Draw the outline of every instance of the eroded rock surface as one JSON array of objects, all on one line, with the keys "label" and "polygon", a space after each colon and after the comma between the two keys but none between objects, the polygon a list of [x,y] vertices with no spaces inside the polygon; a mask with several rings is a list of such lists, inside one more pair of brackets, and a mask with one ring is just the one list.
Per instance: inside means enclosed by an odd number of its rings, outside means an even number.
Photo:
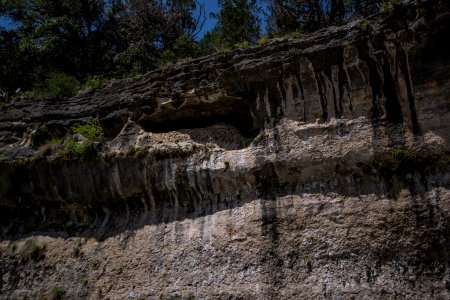
[{"label": "eroded rock surface", "polygon": [[[441,1],[427,1],[365,22],[323,30],[299,39],[277,39],[264,46],[211,56],[150,73],[139,78],[123,80],[99,91],[81,93],[74,98],[50,102],[16,102],[0,106],[1,171],[0,176],[0,299],[44,298],[62,294],[67,298],[144,299],[418,299],[448,299],[450,295],[449,253],[450,189],[449,155],[450,147],[450,72],[449,15]],[[106,133],[105,141],[95,144],[95,155],[74,160],[58,158],[59,146],[39,145],[32,141],[37,132],[45,132],[51,138],[68,136],[72,125],[87,122],[95,117]]]}]

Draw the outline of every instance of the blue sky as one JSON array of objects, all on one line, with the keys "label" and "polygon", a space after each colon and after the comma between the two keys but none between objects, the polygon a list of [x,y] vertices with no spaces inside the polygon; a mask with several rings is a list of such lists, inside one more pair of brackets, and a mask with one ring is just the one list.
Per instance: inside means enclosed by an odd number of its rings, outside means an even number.
[{"label": "blue sky", "polygon": [[8,18],[0,17],[0,27],[5,27],[3,28],[9,29],[13,27],[13,25]]},{"label": "blue sky", "polygon": [[[218,12],[218,8],[217,1],[206,0],[205,2],[204,0],[205,6],[206,20],[201,31],[199,35],[199,37],[201,37],[207,32],[213,28],[217,22],[214,18],[210,17],[210,13],[214,12]],[[198,16],[198,11],[197,14]]]}]

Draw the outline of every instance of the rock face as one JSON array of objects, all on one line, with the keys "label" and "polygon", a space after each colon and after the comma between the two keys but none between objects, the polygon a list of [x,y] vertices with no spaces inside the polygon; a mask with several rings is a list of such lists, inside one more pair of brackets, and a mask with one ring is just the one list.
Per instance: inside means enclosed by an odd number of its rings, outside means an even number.
[{"label": "rock face", "polygon": [[[450,233],[450,66],[449,15],[446,2],[429,1],[343,27],[329,28],[301,38],[273,40],[264,46],[210,56],[150,73],[139,78],[123,80],[99,91],[81,93],[74,98],[56,101],[21,101],[0,106],[1,171],[0,176],[0,286],[2,299],[49,298],[88,299],[395,299],[450,299],[449,237]],[[93,119],[97,119],[105,133],[105,140],[94,145],[96,154],[74,160],[57,157],[61,147],[35,141],[38,135],[60,138],[71,134],[70,127]]]}]

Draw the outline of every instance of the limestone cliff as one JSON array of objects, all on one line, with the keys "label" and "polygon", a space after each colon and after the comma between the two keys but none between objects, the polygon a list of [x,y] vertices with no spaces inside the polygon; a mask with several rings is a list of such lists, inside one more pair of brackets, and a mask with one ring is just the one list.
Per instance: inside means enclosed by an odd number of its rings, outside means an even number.
[{"label": "limestone cliff", "polygon": [[[323,299],[422,299],[427,298],[446,299],[450,297],[449,239],[450,229],[450,100],[450,18],[447,1],[427,1],[345,26],[325,29],[303,37],[272,40],[265,46],[214,55],[155,71],[138,78],[121,80],[102,90],[81,92],[71,99],[52,101],[20,101],[0,106],[0,252],[0,299],[13,299],[62,297],[69,299]],[[63,145],[46,145],[46,138],[63,138],[71,135],[70,127],[96,119],[105,132],[105,140],[95,143],[89,155],[74,159],[57,156]]]}]

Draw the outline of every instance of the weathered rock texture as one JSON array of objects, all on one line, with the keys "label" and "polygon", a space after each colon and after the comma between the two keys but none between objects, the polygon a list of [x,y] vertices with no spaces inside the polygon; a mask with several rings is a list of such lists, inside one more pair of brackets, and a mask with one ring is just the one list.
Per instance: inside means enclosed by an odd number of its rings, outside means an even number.
[{"label": "weathered rock texture", "polygon": [[[388,16],[376,16],[367,22],[323,30],[297,40],[281,38],[264,46],[202,58],[137,78],[120,81],[100,91],[82,93],[71,99],[49,102],[14,102],[0,107],[0,144],[3,160],[0,176],[0,290],[2,299],[43,298],[64,294],[65,298],[216,299],[450,299],[449,239],[450,235],[450,174],[449,170],[450,132],[450,74],[449,15],[446,2],[428,2],[415,6],[411,5]],[[32,135],[42,131],[55,138],[70,134],[70,126],[97,118],[106,132],[106,141],[96,145],[97,156],[70,161],[56,157],[60,146],[32,146]]]}]

